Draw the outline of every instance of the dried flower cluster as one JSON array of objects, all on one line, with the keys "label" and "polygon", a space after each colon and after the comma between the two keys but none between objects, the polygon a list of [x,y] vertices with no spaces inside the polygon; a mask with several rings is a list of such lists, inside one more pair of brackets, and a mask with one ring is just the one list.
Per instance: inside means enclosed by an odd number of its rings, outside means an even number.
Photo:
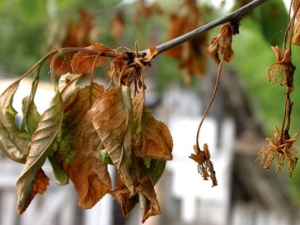
[{"label": "dried flower cluster", "polygon": [[203,179],[204,180],[208,180],[209,177],[212,181],[212,187],[215,186],[217,186],[217,181],[215,173],[213,166],[213,164],[210,160],[210,153],[207,144],[204,144],[204,150],[202,151],[195,145],[193,146],[195,153],[196,154],[190,154],[192,155],[188,158],[194,159],[193,160],[198,163],[198,172],[202,175]]},{"label": "dried flower cluster", "polygon": [[292,176],[293,171],[296,165],[298,159],[297,156],[297,152],[295,148],[294,149],[293,144],[296,140],[299,134],[299,133],[294,134],[292,138],[291,138],[287,136],[282,136],[277,127],[274,128],[275,132],[274,134],[275,138],[276,139],[265,138],[268,142],[264,147],[258,154],[258,158],[260,159],[260,164],[266,169],[270,169],[270,165],[271,166],[274,159],[277,159],[277,165],[276,172],[278,173],[281,169],[281,168],[284,164],[285,160],[286,162],[287,160],[289,168],[288,171],[289,171],[289,175]]}]

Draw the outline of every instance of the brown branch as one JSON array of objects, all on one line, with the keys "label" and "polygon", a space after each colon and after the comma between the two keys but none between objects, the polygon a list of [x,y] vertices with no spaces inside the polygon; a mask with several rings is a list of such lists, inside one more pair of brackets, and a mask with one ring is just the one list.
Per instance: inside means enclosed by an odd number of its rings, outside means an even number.
[{"label": "brown branch", "polygon": [[[207,24],[176,38],[164,43],[157,46],[156,47],[158,52],[157,55],[166,51],[174,47],[192,39],[204,32],[220,25],[226,23],[230,21],[239,21],[249,12],[263,3],[267,1],[268,0],[253,0],[253,1],[233,12],[223,17],[213,21]],[[148,49],[139,52],[140,55],[144,54],[150,50]]]}]

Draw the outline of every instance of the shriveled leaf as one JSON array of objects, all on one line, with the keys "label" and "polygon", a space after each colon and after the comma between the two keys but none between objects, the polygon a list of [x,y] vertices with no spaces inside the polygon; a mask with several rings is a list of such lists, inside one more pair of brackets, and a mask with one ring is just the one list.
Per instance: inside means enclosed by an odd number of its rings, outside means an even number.
[{"label": "shriveled leaf", "polygon": [[0,149],[6,156],[15,161],[21,163],[25,163],[26,157],[28,153],[27,147],[29,142],[29,138],[27,134],[19,129],[16,124],[16,117],[17,111],[13,108],[12,104],[14,96],[20,82],[16,82],[11,85],[1,94],[0,99],[0,107],[1,111],[0,116],[0,130],[1,134],[0,139]]},{"label": "shriveled leaf", "polygon": [[30,101],[30,96],[28,96],[24,98],[22,102],[22,109],[24,117],[26,114],[26,119],[24,118],[21,126],[22,130],[24,130],[31,136],[37,128],[39,122],[41,117],[37,110],[37,108],[34,102],[32,101]]},{"label": "shriveled leaf", "polygon": [[19,214],[24,211],[27,202],[33,189],[39,169],[41,168],[44,163],[47,156],[47,153],[56,137],[58,131],[61,125],[63,117],[63,107],[60,92],[57,90],[55,95],[53,99],[51,100],[49,108],[45,111],[41,117],[41,119],[35,132],[33,133],[31,141],[29,145],[29,153],[27,157],[25,165],[19,178],[17,182],[18,210]]},{"label": "shriveled leaf", "polygon": [[172,160],[172,153],[173,143],[171,135],[167,127],[164,123],[159,121],[154,118],[151,111],[144,103],[144,99],[143,92],[141,91],[133,98],[133,109],[134,119],[133,119],[135,139],[136,140],[135,147],[135,153],[137,157],[145,158],[149,158],[159,160]]},{"label": "shriveled leaf", "polygon": [[97,159],[100,154],[102,149],[104,148],[94,127],[87,116],[87,112],[95,100],[101,96],[104,91],[103,85],[94,84],[90,87],[86,87],[77,89],[73,97],[69,101],[65,103],[65,116],[61,128],[62,132],[61,143],[57,151],[54,155],[57,160],[68,174],[74,185],[79,197],[79,206],[83,208],[91,208],[107,193],[111,190],[111,183],[109,174],[107,170],[107,165]]},{"label": "shriveled leaf", "polygon": [[34,183],[32,191],[25,204],[25,206],[22,211],[17,212],[20,214],[21,214],[25,211],[37,193],[41,195],[45,193],[47,188],[49,184],[49,178],[47,177],[42,169],[39,169],[36,176],[35,183]]},{"label": "shriveled leaf", "polygon": [[116,188],[112,191],[110,193],[121,206],[122,210],[122,213],[124,217],[127,217],[132,210],[139,201],[138,194],[132,195],[132,194],[123,182],[123,181],[120,176],[120,174],[118,171],[117,175]]},{"label": "shriveled leaf", "polygon": [[132,125],[132,109],[131,90],[126,86],[121,86],[110,90],[101,95],[99,99],[96,100],[89,112],[90,118],[113,163],[118,170],[126,186],[132,194],[135,193],[136,183],[136,175],[135,173],[136,169],[135,154],[133,148]]},{"label": "shriveled leaf", "polygon": [[95,54],[93,55],[90,54],[85,52],[79,52],[75,54],[72,58],[72,62],[71,62],[74,72],[78,74],[91,72],[93,68],[93,64],[95,63],[95,67],[97,67],[107,62],[109,58],[101,56],[100,55],[101,53],[108,52],[112,51],[112,50],[99,43],[95,43],[90,46],[86,48],[88,49],[93,50],[99,52],[99,55]]}]

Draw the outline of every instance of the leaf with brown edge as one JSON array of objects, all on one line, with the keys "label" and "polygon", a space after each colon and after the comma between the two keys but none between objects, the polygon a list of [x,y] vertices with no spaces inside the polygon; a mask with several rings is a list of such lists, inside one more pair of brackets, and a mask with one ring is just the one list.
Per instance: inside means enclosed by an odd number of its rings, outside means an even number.
[{"label": "leaf with brown edge", "polygon": [[101,95],[99,99],[97,99],[88,113],[93,124],[109,156],[121,175],[124,183],[129,190],[131,194],[135,194],[136,184],[136,159],[133,147],[132,124],[132,104],[130,87],[125,86],[117,87],[110,90]]},{"label": "leaf with brown edge", "polygon": [[41,119],[36,130],[33,134],[29,146],[29,153],[27,157],[25,165],[19,178],[16,185],[17,190],[18,202],[18,213],[23,212],[26,206],[26,203],[32,192],[36,179],[39,170],[44,163],[47,156],[48,151],[55,139],[62,122],[63,116],[63,107],[60,93],[57,89],[55,95],[51,101],[48,109],[42,114]]},{"label": "leaf with brown edge", "polygon": [[12,84],[1,94],[0,99],[0,107],[1,111],[0,116],[0,133],[1,131],[0,140],[0,149],[2,153],[12,160],[21,163],[25,163],[28,152],[27,146],[29,142],[29,137],[27,133],[23,132],[17,127],[16,123],[16,119],[17,111],[13,108],[12,103],[13,103],[14,95],[19,85],[20,80]]},{"label": "leaf with brown edge", "polygon": [[155,119],[151,111],[144,103],[144,98],[143,91],[141,91],[133,98],[133,112],[134,118],[133,118],[135,141],[135,153],[137,157],[145,158],[149,158],[159,160],[172,160],[172,155],[173,141],[169,130],[165,124]]},{"label": "leaf with brown edge", "polygon": [[100,53],[99,54],[99,55],[95,54],[93,55],[86,52],[79,52],[73,55],[71,63],[74,72],[78,74],[86,73],[84,74],[86,74],[91,72],[93,68],[93,65],[96,59],[95,67],[97,67],[107,62],[109,58],[102,56],[100,56],[101,53],[107,52],[111,52],[112,50],[99,43],[95,43],[90,46],[86,49],[94,50]]},{"label": "leaf with brown edge", "polygon": [[61,127],[62,137],[61,143],[58,150],[54,155],[57,160],[68,174],[74,185],[79,197],[79,206],[86,209],[92,207],[106,194],[111,190],[111,183],[109,174],[107,170],[107,165],[97,159],[103,148],[104,148],[94,127],[87,116],[87,112],[93,102],[103,94],[104,90],[103,85],[93,84],[93,86],[76,89],[74,96],[66,103],[65,114],[64,120]]},{"label": "leaf with brown edge", "polygon": [[34,185],[32,191],[25,204],[25,206],[22,211],[17,212],[20,214],[21,214],[24,212],[31,202],[37,193],[38,194],[43,195],[46,191],[49,184],[49,178],[47,177],[42,169],[39,169],[39,170],[36,176]]}]

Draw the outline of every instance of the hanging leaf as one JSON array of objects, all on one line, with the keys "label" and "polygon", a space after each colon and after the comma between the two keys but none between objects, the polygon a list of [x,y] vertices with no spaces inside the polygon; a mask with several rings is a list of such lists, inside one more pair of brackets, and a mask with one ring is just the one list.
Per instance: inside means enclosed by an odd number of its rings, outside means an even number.
[{"label": "hanging leaf", "polygon": [[60,92],[57,90],[55,95],[50,104],[50,106],[43,114],[36,130],[33,134],[31,141],[29,145],[29,153],[27,157],[25,165],[19,178],[17,182],[18,209],[18,213],[20,214],[27,208],[26,204],[32,192],[37,176],[39,170],[44,163],[47,156],[48,151],[56,137],[58,131],[60,127],[63,117],[63,109],[61,97]]},{"label": "hanging leaf", "polygon": [[101,96],[104,91],[103,85],[93,84],[92,86],[83,88],[76,89],[73,97],[69,101],[65,103],[65,117],[61,127],[62,133],[61,142],[57,152],[54,155],[57,160],[67,173],[74,184],[76,190],[79,197],[79,206],[83,208],[91,208],[107,193],[111,190],[111,183],[109,174],[107,170],[107,165],[102,162],[98,159],[102,149],[104,148],[94,127],[87,116],[87,112],[95,100]]},{"label": "hanging leaf", "polygon": [[173,143],[171,135],[166,125],[162,122],[158,121],[154,118],[150,109],[144,105],[144,98],[143,91],[141,91],[133,98],[133,110],[134,118],[133,120],[134,128],[133,128],[136,140],[135,153],[137,157],[145,158],[149,158],[159,160],[172,160],[172,153]]},{"label": "hanging leaf", "polygon": [[21,163],[25,163],[26,157],[28,153],[27,147],[29,142],[29,138],[27,134],[23,132],[17,127],[16,122],[16,117],[17,111],[13,108],[12,104],[14,96],[19,84],[19,81],[9,86],[0,96],[0,110],[1,108],[0,119],[0,150],[9,158],[17,162]]},{"label": "hanging leaf", "polygon": [[132,105],[130,88],[126,86],[121,86],[110,90],[101,95],[99,99],[96,100],[89,112],[90,118],[109,156],[121,175],[124,183],[129,190],[131,194],[135,194],[136,182],[136,167],[135,156],[133,148],[132,125]]}]

